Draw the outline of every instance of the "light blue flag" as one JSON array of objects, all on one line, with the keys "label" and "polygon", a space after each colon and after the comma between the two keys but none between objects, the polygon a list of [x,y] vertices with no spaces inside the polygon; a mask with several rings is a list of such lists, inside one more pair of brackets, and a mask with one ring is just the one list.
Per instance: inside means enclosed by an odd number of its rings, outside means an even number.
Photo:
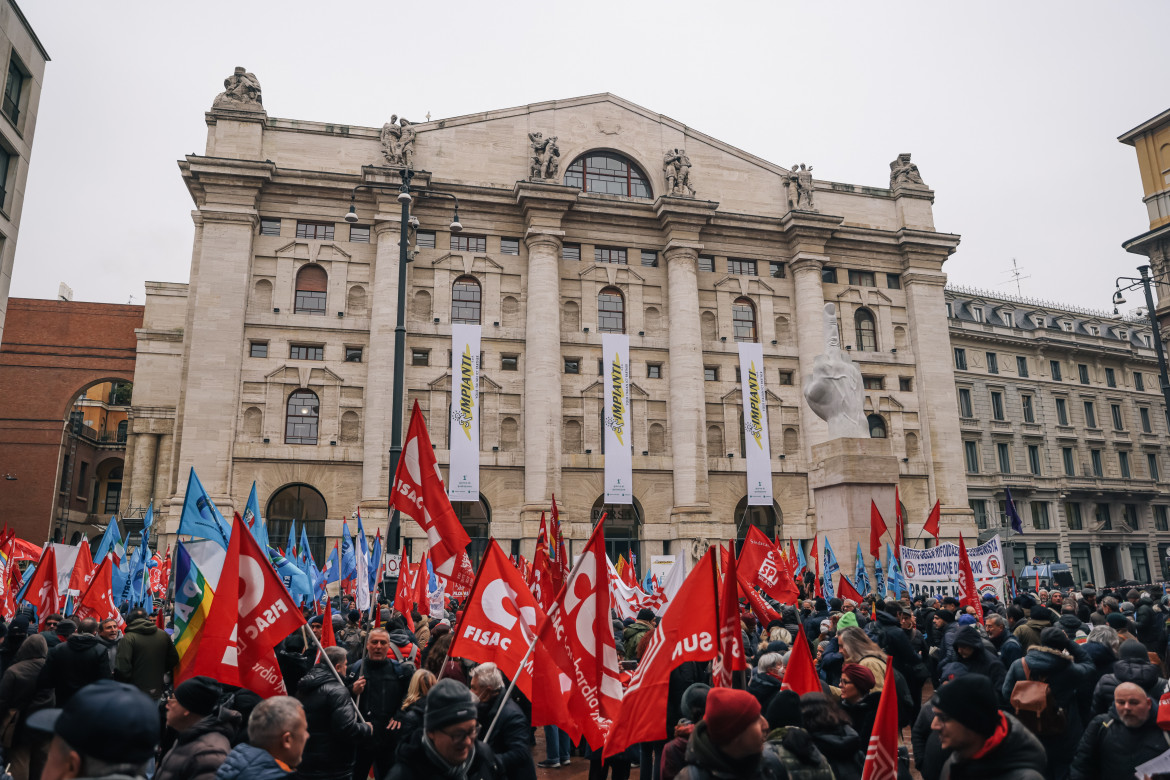
[{"label": "light blue flag", "polygon": [[799,576],[804,574],[808,567],[808,563],[802,539],[800,544],[796,545],[797,557],[797,571],[794,573]]},{"label": "light blue flag", "polygon": [[227,550],[231,529],[230,524],[224,519],[207,494],[192,467],[190,473],[178,533],[213,540]]},{"label": "light blue flag", "polygon": [[296,522],[295,518],[291,521],[285,549],[285,556],[291,558],[297,557],[296,542]]},{"label": "light blue flag", "polygon": [[325,571],[325,581],[328,583],[335,583],[340,581],[340,570],[337,547],[334,547],[329,554]]},{"label": "light blue flag", "polygon": [[376,535],[372,547],[370,560],[371,564],[368,574],[371,594],[376,594],[379,581],[380,566],[383,555],[382,540],[380,535]]},{"label": "light blue flag", "polygon": [[879,551],[879,555],[875,557],[874,571],[875,581],[875,595],[881,599],[886,599],[886,593],[885,572],[881,560]]},{"label": "light blue flag", "polygon": [[269,546],[268,534],[266,524],[261,515],[257,497],[255,481],[253,483],[251,490],[242,518],[251,531],[254,539],[259,545],[261,550],[267,550]]},{"label": "light blue flag", "polygon": [[340,575],[342,581],[353,580],[356,576],[356,558],[354,548],[353,540],[348,527],[347,521],[343,520],[341,552],[341,556],[340,560],[341,564]]},{"label": "light blue flag", "polygon": [[35,575],[37,565],[35,562],[30,564],[24,573],[23,583],[14,598],[14,603],[20,605],[25,599],[26,593]]},{"label": "light blue flag", "polygon": [[823,566],[823,578],[824,598],[828,600],[835,597],[832,576],[838,572],[840,568],[837,560],[827,536],[824,539]]},{"label": "light blue flag", "polygon": [[300,604],[303,600],[312,598],[313,590],[312,586],[307,575],[286,556],[282,555],[275,548],[269,548],[269,553],[277,574],[296,603]]},{"label": "light blue flag", "polygon": [[154,522],[153,507],[153,499],[148,504],[148,506],[144,520],[144,534],[148,533]]},{"label": "light blue flag", "polygon": [[106,555],[121,545],[122,541],[121,533],[115,516],[111,516],[110,521],[94,553],[94,564],[99,565],[101,561],[105,559]]},{"label": "light blue flag", "polygon": [[887,543],[887,557],[889,561],[889,570],[887,576],[889,589],[894,592],[896,598],[900,598],[903,593],[909,594],[909,589],[905,582],[896,558]]},{"label": "light blue flag", "polygon": [[856,562],[854,584],[859,594],[863,596],[867,595],[870,591],[870,583],[868,575],[867,568],[859,541],[857,545]]}]

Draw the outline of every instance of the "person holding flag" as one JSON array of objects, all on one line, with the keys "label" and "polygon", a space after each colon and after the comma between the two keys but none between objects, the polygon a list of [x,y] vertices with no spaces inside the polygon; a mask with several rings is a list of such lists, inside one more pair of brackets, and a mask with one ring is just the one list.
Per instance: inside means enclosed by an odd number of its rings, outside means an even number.
[{"label": "person holding flag", "polygon": [[175,672],[179,664],[179,655],[169,635],[158,627],[143,607],[134,607],[127,614],[127,627],[124,635],[118,646],[113,676],[116,681],[130,683],[154,699],[159,698],[164,690],[164,676]]}]

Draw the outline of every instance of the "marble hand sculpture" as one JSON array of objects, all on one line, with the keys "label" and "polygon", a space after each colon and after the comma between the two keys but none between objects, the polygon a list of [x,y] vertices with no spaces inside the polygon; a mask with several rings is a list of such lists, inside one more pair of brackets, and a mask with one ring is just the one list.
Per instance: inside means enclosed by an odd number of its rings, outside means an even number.
[{"label": "marble hand sculpture", "polygon": [[846,352],[840,349],[838,334],[835,304],[826,303],[824,309],[825,352],[815,358],[813,370],[803,383],[803,393],[807,403],[816,415],[828,423],[829,438],[870,438],[864,407],[863,381],[860,371]]}]

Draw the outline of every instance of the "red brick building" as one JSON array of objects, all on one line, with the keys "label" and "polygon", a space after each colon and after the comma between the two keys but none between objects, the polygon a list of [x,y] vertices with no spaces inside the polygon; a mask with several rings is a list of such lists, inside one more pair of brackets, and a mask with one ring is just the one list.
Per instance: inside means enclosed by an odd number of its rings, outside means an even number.
[{"label": "red brick building", "polygon": [[3,341],[0,345],[0,463],[0,522],[16,528],[18,536],[39,543],[55,533],[68,541],[71,534],[66,521],[71,517],[101,514],[106,507],[80,492],[95,474],[107,475],[123,466],[125,445],[114,438],[87,434],[81,421],[68,425],[75,400],[92,386],[106,382],[131,382],[135,371],[136,329],[143,325],[143,306],[10,298]]}]

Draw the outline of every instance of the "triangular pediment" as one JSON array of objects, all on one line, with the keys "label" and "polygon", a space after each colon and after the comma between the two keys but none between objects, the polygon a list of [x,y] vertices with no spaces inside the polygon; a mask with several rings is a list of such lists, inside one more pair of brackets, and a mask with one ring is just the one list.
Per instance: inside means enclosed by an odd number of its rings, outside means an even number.
[{"label": "triangular pediment", "polygon": [[[449,392],[451,388],[451,373],[448,372],[427,384],[428,388],[433,391],[445,391]],[[481,372],[480,375],[480,393],[489,392],[499,392],[503,387]]]},{"label": "triangular pediment", "polygon": [[310,262],[348,261],[352,256],[332,242],[326,242],[302,240],[294,240],[276,250],[275,255],[280,258],[288,258]]},{"label": "triangular pediment", "polygon": [[266,380],[276,382],[280,382],[296,384],[302,384],[301,376],[297,368],[289,365],[282,365],[265,375]]},{"label": "triangular pediment", "polygon": [[866,290],[869,304],[879,304],[888,305],[892,303],[891,299],[885,294],[879,290],[870,288]]},{"label": "triangular pediment", "polygon": [[308,384],[313,385],[338,385],[342,384],[342,378],[326,367],[315,367],[310,370],[308,380]]},{"label": "triangular pediment", "polygon": [[626,266],[606,263],[593,263],[581,269],[578,276],[583,279],[589,279],[611,285],[626,284],[633,282],[640,283],[645,282],[643,277]]},{"label": "triangular pediment", "polygon": [[444,268],[459,273],[469,274],[476,273],[482,274],[495,271],[503,271],[503,266],[489,255],[476,255],[472,253],[448,252],[431,262],[434,268]]}]

